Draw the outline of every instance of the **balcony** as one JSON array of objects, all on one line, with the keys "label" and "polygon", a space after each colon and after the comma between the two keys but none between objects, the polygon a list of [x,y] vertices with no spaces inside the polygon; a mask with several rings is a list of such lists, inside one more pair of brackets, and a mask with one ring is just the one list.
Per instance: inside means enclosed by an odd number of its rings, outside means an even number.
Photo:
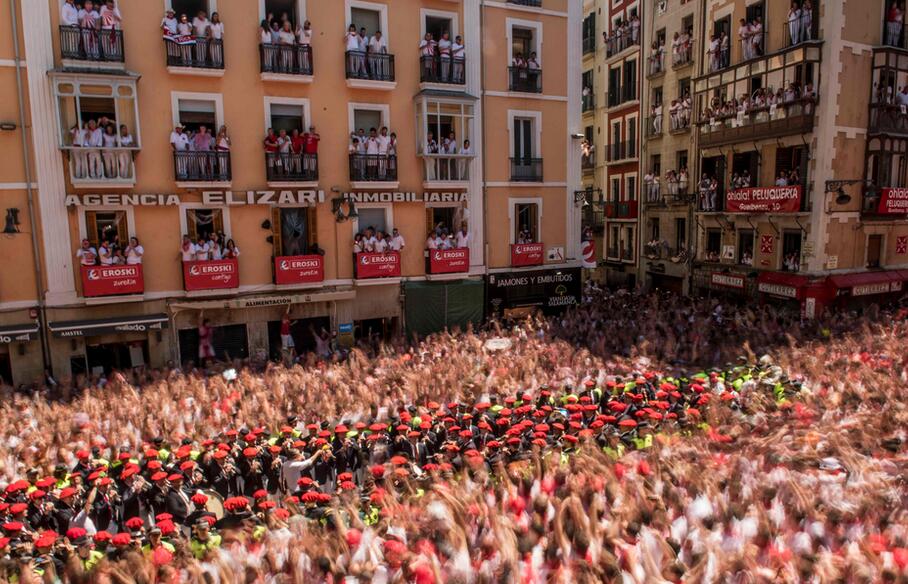
[{"label": "balcony", "polygon": [[816,99],[806,98],[767,108],[759,108],[729,116],[712,118],[708,120],[699,122],[700,140],[700,147],[709,147],[747,141],[752,141],[811,132],[814,125],[814,114]]},{"label": "balcony", "polygon": [[670,115],[669,128],[671,134],[676,134],[689,131],[691,122],[691,108],[687,107],[680,107],[674,112],[669,109]]},{"label": "balcony", "polygon": [[114,29],[87,29],[71,26],[59,26],[61,55],[64,67],[70,66],[82,68],[113,69],[123,69],[125,60],[123,38],[123,31]]},{"label": "balcony", "polygon": [[440,84],[448,86],[463,86],[465,83],[465,58],[443,58],[437,55],[432,56],[426,55],[420,56],[420,82],[424,84]]},{"label": "balcony", "polygon": [[709,72],[715,72],[724,69],[730,66],[730,50],[729,46],[724,48],[720,48],[715,51],[708,51],[707,55]]},{"label": "balcony", "polygon": [[317,284],[324,281],[324,257],[320,255],[302,255],[298,256],[278,256],[274,258],[274,284],[279,285],[292,285]]},{"label": "balcony", "polygon": [[589,153],[591,154],[581,155],[581,169],[586,173],[594,171],[596,165],[595,156],[593,152]]},{"label": "balcony", "polygon": [[350,154],[349,159],[349,170],[351,183],[396,183],[398,179],[397,156],[361,154]]},{"label": "balcony", "polygon": [[544,264],[544,247],[543,243],[526,243],[522,244],[513,244],[510,246],[511,256],[511,267],[517,267],[536,266]]},{"label": "balcony", "polygon": [[678,52],[672,54],[672,69],[680,69],[690,65],[693,63],[693,40],[689,40],[687,44],[680,47]]},{"label": "balcony", "polygon": [[509,75],[509,91],[525,93],[542,93],[542,69],[529,69],[525,67],[512,67],[508,67]]},{"label": "balcony", "polygon": [[608,37],[606,41],[606,53],[608,59],[632,47],[639,46],[639,34],[637,38],[632,38],[633,34],[629,31],[622,34],[613,34]]},{"label": "balcony", "polygon": [[607,162],[611,163],[636,159],[638,155],[637,148],[637,144],[636,140],[627,140],[624,141],[613,143],[606,149],[607,155]]},{"label": "balcony", "polygon": [[347,51],[345,55],[345,70],[347,86],[353,88],[382,90],[389,91],[396,88],[395,65],[394,55],[382,53],[378,54],[359,51]]},{"label": "balcony", "polygon": [[637,99],[635,85],[631,85],[627,86],[615,87],[609,89],[608,98],[608,108],[614,108],[623,105],[623,104]]},{"label": "balcony", "polygon": [[144,293],[144,285],[143,268],[141,264],[121,265],[81,266],[82,296],[88,298],[133,295],[140,295]]},{"label": "balcony", "polygon": [[604,204],[600,201],[592,201],[582,207],[582,224],[585,228],[589,228],[596,234],[602,234],[604,230],[605,218],[605,209]]},{"label": "balcony", "polygon": [[667,189],[661,187],[660,183],[654,181],[648,184],[644,183],[644,202],[647,207],[668,207],[678,205],[687,205],[692,201],[693,196],[683,191],[689,189],[686,182],[683,190],[677,183],[669,183],[669,188]]},{"label": "balcony", "polygon": [[543,182],[543,158],[510,158],[510,178],[512,182],[527,182],[534,183]]},{"label": "balcony", "polygon": [[654,115],[656,116],[651,116],[644,119],[644,126],[645,138],[650,139],[657,138],[663,136],[663,129],[664,115]]},{"label": "balcony", "polygon": [[698,194],[697,212],[716,212],[755,214],[780,214],[809,212],[812,208],[811,195],[813,183],[805,182],[783,186],[750,187],[727,190],[721,184],[714,190],[701,190]]},{"label": "balcony", "polygon": [[903,106],[894,104],[877,102],[879,103],[870,103],[870,115],[869,132],[874,133],[894,135],[908,135],[908,110],[904,114],[902,110]]},{"label": "balcony", "polygon": [[311,45],[304,45],[298,44],[290,45],[259,44],[261,79],[268,81],[285,81],[303,83],[311,83],[313,74],[313,58]]},{"label": "balcony", "polygon": [[813,11],[806,14],[802,14],[798,19],[790,21],[786,20],[780,25],[783,42],[783,48],[790,48],[805,43],[815,42],[819,41],[819,19],[814,17]]},{"label": "balcony", "polygon": [[315,182],[319,179],[318,154],[266,152],[266,174],[268,183],[288,183]]},{"label": "balcony", "polygon": [[620,261],[627,263],[634,263],[634,257],[633,248],[630,246],[626,246],[621,248],[621,252]]},{"label": "balcony", "polygon": [[611,219],[636,219],[638,216],[638,202],[634,200],[629,201],[605,203],[605,217]]},{"label": "balcony", "polygon": [[593,111],[595,107],[595,102],[594,95],[591,91],[590,93],[581,96],[582,113],[585,113]]},{"label": "balcony", "polygon": [[862,214],[866,217],[892,220],[908,218],[908,189],[897,187],[885,187],[876,189],[866,188],[863,193],[862,206]]},{"label": "balcony", "polygon": [[69,159],[70,179],[73,186],[77,188],[98,188],[131,186],[135,184],[135,173],[134,156],[138,148],[95,149],[83,147],[64,147]]},{"label": "balcony", "polygon": [[194,292],[227,289],[234,289],[239,287],[238,259],[186,261],[182,262],[183,268],[184,290],[188,292]]},{"label": "balcony", "polygon": [[181,183],[190,183],[185,186],[200,186],[195,183],[214,183],[215,187],[231,181],[231,160],[229,151],[173,151],[175,181],[179,187]]},{"label": "balcony", "polygon": [[426,250],[426,274],[435,275],[465,273],[469,271],[470,265],[470,255],[469,248],[455,248],[451,249],[440,249]]},{"label": "balcony", "polygon": [[424,188],[437,188],[446,186],[457,187],[466,186],[470,179],[470,169],[474,155],[467,155],[421,154],[424,166]]},{"label": "balcony", "polygon": [[583,37],[582,42],[582,51],[584,55],[591,54],[596,52],[596,39],[595,35],[591,36],[587,36]]},{"label": "balcony", "polygon": [[399,252],[389,252],[387,253],[360,253],[354,254],[354,279],[363,280],[382,278],[399,278],[401,275],[401,257]]},{"label": "balcony", "polygon": [[166,63],[169,72],[173,74],[222,77],[224,73],[224,60],[223,39],[188,37],[164,37],[167,58]]},{"label": "balcony", "polygon": [[660,46],[656,53],[647,58],[647,78],[653,78],[663,74],[665,72],[664,63],[664,56],[663,47]]}]

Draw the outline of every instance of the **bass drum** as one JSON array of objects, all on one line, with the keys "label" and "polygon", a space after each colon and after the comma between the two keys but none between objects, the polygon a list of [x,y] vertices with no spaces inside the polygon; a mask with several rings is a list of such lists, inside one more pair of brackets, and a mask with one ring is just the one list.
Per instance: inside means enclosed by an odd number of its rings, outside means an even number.
[{"label": "bass drum", "polygon": [[225,514],[224,501],[220,494],[213,490],[209,489],[200,489],[199,491],[207,497],[207,501],[205,507],[208,511],[212,513],[219,519],[223,518]]}]

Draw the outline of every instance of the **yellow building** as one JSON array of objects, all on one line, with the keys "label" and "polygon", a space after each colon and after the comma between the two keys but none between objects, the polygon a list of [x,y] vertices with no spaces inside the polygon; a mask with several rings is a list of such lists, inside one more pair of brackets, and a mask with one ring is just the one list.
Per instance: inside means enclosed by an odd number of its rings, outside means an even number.
[{"label": "yellow building", "polygon": [[[574,299],[573,280],[579,281],[580,214],[572,193],[580,186],[580,50],[570,31],[580,28],[582,8],[569,0],[342,0],[327,2],[300,0],[120,0],[92,15],[84,0],[3,0],[2,38],[20,40],[0,48],[2,86],[0,182],[9,219],[0,250],[8,262],[0,277],[0,372],[6,382],[31,383],[47,365],[58,378],[135,366],[196,361],[210,344],[217,356],[261,361],[281,354],[281,316],[289,310],[296,349],[314,349],[334,332],[340,337],[430,332],[531,306],[554,309]],[[114,265],[86,265],[81,241],[106,261],[101,242],[108,241]],[[258,24],[269,17],[278,23],[276,31],[263,31]],[[138,261],[131,237],[137,237],[144,253]],[[555,299],[548,291],[569,280]],[[127,263],[116,264],[117,243]],[[212,333],[198,333],[204,319]],[[196,248],[181,245],[187,235]],[[430,33],[433,45],[420,46]]]}]

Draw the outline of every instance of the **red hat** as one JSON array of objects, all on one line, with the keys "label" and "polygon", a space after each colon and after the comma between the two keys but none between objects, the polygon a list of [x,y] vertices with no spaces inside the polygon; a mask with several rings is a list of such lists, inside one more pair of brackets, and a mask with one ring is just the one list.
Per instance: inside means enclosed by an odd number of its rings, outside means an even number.
[{"label": "red hat", "polygon": [[34,543],[35,547],[42,548],[48,548],[53,547],[56,542],[56,534],[52,532],[44,532]]},{"label": "red hat", "polygon": [[157,523],[156,526],[160,530],[162,535],[165,536],[172,534],[176,531],[176,526],[172,520],[165,520]]},{"label": "red hat", "polygon": [[157,450],[153,449],[149,449],[145,451],[144,456],[147,458],[153,459],[158,457],[159,456],[159,452]]},{"label": "red hat", "polygon": [[167,477],[168,481],[174,482],[175,481],[180,481],[184,480],[184,476],[181,474],[176,473],[172,474]]},{"label": "red hat", "polygon": [[86,536],[87,533],[85,529],[77,527],[74,527],[67,530],[66,535],[67,538],[72,541],[77,540],[81,538]]},{"label": "red hat", "polygon": [[264,499],[268,497],[268,492],[264,489],[258,489],[260,490],[256,490],[253,494],[253,499]]},{"label": "red hat", "polygon": [[144,522],[141,518],[137,517],[132,517],[125,522],[126,527],[131,530],[140,530],[144,526]]},{"label": "red hat", "polygon": [[314,480],[309,477],[305,476],[300,478],[297,482],[298,486],[310,486],[314,484]]},{"label": "red hat", "polygon": [[46,477],[36,482],[36,486],[40,489],[47,491],[51,489],[55,484],[57,480],[53,477]]},{"label": "red hat", "polygon": [[248,447],[243,450],[243,455],[248,458],[254,458],[258,453],[257,449],[253,447]]},{"label": "red hat", "polygon": [[378,479],[383,477],[385,472],[385,467],[382,465],[374,465],[370,468],[370,472],[374,478]]},{"label": "red hat", "polygon": [[41,499],[42,498],[46,496],[46,491],[39,489],[35,489],[37,490],[33,491],[29,494],[29,498],[33,500]]},{"label": "red hat", "polygon": [[347,491],[353,490],[357,487],[356,486],[353,482],[348,480],[349,481],[344,481],[339,483],[341,484],[339,485],[341,489]]},{"label": "red hat", "polygon": [[208,497],[202,493],[196,493],[190,499],[194,504],[198,506],[202,506],[207,503]]},{"label": "red hat", "polygon": [[346,425],[340,424],[335,427],[334,432],[337,433],[347,433],[349,430]]},{"label": "red hat", "polygon": [[80,450],[75,453],[78,460],[85,460],[89,458],[90,456],[90,452],[86,450]]},{"label": "red hat", "polygon": [[21,522],[13,521],[2,524],[2,529],[8,532],[17,533],[22,530],[24,526]]},{"label": "red hat", "polygon": [[111,540],[113,536],[109,532],[105,531],[98,531],[94,536],[94,540],[96,543],[107,542]]},{"label": "red hat", "polygon": [[228,454],[225,450],[219,450],[213,454],[213,458],[218,460],[227,458]]},{"label": "red hat", "polygon": [[190,470],[194,468],[195,464],[193,461],[189,460],[190,461],[185,461],[179,466],[180,470],[184,472]]},{"label": "red hat", "polygon": [[131,535],[127,532],[122,532],[117,534],[112,537],[111,542],[114,546],[120,547],[124,547],[130,545],[132,541]]},{"label": "red hat", "polygon": [[378,432],[382,431],[386,429],[386,425],[379,423],[373,423],[367,428],[371,431],[374,432]]},{"label": "red hat", "polygon": [[136,465],[127,464],[121,474],[121,479],[125,479],[135,474],[139,471],[139,467]]},{"label": "red hat", "polygon": [[405,457],[398,455],[391,457],[390,462],[394,465],[404,465],[408,463],[408,461]]},{"label": "red hat", "polygon": [[161,461],[157,460],[153,460],[149,462],[148,461],[147,467],[148,469],[153,470],[158,470],[162,468],[162,464]]},{"label": "red hat", "polygon": [[224,503],[224,508],[229,511],[238,511],[247,508],[248,504],[248,500],[244,497],[232,497],[227,499]]},{"label": "red hat", "polygon": [[160,471],[150,476],[151,480],[155,482],[167,479],[168,476],[166,472]]},{"label": "red hat", "polygon": [[261,500],[256,503],[256,507],[261,510],[268,510],[272,509],[276,507],[276,502],[269,500]]},{"label": "red hat", "polygon": [[618,425],[622,427],[632,428],[637,426],[637,422],[635,420],[631,419],[624,419],[619,422]]},{"label": "red hat", "polygon": [[63,499],[74,496],[77,492],[75,488],[70,487],[66,487],[61,490],[58,495],[58,499]]},{"label": "red hat", "polygon": [[168,513],[160,513],[155,516],[155,521],[158,522],[166,521],[174,519],[172,515]]},{"label": "red hat", "polygon": [[28,505],[25,503],[16,503],[12,504],[9,510],[12,515],[18,515],[24,513],[28,510]]}]

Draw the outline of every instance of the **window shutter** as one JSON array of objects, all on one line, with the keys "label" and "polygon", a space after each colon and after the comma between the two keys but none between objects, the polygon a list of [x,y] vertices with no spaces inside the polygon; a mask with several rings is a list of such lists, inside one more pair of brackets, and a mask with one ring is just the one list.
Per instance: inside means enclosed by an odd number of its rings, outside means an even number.
[{"label": "window shutter", "polygon": [[120,244],[125,247],[128,243],[130,235],[128,228],[127,217],[127,213],[122,211],[117,213],[117,228]]},{"label": "window shutter", "polygon": [[97,219],[95,211],[85,211],[86,236],[92,244],[95,248],[98,244],[98,238]]},{"label": "window shutter", "polygon": [[197,240],[198,236],[196,216],[196,213],[194,209],[187,209],[186,212],[187,234],[190,238],[194,244]]},{"label": "window shutter", "polygon": [[272,207],[271,215],[273,246],[273,257],[283,256],[282,235],[282,221],[281,208],[277,207]]},{"label": "window shutter", "polygon": [[306,208],[307,226],[307,239],[308,249],[307,251],[311,253],[311,249],[317,242],[318,237],[317,220],[317,206],[311,206]]},{"label": "window shutter", "polygon": [[434,215],[432,207],[425,207],[426,219],[426,230],[425,230],[427,234],[433,231],[435,227],[434,220]]},{"label": "window shutter", "polygon": [[[224,222],[223,211],[219,209],[214,209],[216,210],[212,210],[212,227],[215,233],[224,233]],[[232,238],[232,234],[225,234],[228,239]]]}]

